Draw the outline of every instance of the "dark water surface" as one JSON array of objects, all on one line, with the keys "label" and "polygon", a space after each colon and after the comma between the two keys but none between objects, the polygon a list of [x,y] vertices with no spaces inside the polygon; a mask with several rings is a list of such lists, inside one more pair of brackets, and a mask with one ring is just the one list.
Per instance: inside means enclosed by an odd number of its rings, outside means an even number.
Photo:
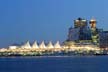
[{"label": "dark water surface", "polygon": [[108,56],[74,56],[70,57],[4,57],[0,58],[0,72],[108,72]]}]

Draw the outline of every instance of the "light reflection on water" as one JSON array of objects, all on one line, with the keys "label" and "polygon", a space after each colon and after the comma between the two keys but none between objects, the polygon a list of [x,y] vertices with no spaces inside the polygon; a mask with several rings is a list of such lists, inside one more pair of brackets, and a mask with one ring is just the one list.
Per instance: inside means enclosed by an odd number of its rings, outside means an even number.
[{"label": "light reflection on water", "polygon": [[69,56],[62,57],[58,56],[56,57],[4,57],[0,58],[0,72],[108,72],[108,57],[106,56],[75,56],[67,57]]}]

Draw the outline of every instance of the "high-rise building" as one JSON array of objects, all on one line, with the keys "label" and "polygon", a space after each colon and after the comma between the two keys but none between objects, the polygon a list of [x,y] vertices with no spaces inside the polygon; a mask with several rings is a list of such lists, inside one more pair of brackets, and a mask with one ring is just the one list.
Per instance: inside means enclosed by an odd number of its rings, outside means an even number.
[{"label": "high-rise building", "polygon": [[97,28],[96,25],[97,22],[96,19],[92,18],[89,23],[90,23],[90,27],[91,33],[92,42],[97,45],[99,44],[99,35],[100,29]]},{"label": "high-rise building", "polygon": [[71,27],[69,28],[68,39],[70,41],[74,41],[87,40],[91,40],[91,35],[90,30],[88,25],[87,20],[81,18],[77,18],[79,19],[74,20],[74,27],[73,28]]},{"label": "high-rise building", "polygon": [[92,28],[96,28],[96,25],[97,21],[93,18],[92,18],[89,23],[90,23],[90,27]]},{"label": "high-rise building", "polygon": [[74,20],[74,28],[78,28],[81,27],[79,28],[87,27],[87,20],[81,18],[77,18],[79,19]]},{"label": "high-rise building", "polygon": [[66,42],[71,42],[72,41],[76,43],[84,44],[85,43],[89,43],[102,47],[108,47],[108,31],[103,31],[103,29],[100,29],[96,27],[97,22],[96,19],[92,18],[89,22],[88,24],[88,21],[85,19],[79,18],[75,20],[74,21],[74,27],[70,27],[69,29],[68,36],[68,40],[67,38]]}]

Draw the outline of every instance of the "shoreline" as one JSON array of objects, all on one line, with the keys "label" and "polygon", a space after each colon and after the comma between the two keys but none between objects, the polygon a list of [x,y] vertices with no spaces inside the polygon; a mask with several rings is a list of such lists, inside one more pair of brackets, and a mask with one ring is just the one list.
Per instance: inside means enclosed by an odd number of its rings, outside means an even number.
[{"label": "shoreline", "polygon": [[43,55],[39,56],[34,56],[30,55],[32,56],[28,55],[24,56],[22,55],[18,56],[14,55],[8,56],[10,55],[6,56],[0,56],[0,58],[6,57],[4,58],[12,57],[12,58],[16,57],[14,58],[21,57],[26,57],[24,58],[29,57],[40,57],[38,58],[45,57],[91,57],[96,56],[94,57],[103,56],[108,56],[108,54],[97,54],[95,55],[57,55],[53,56],[55,55],[50,56],[52,55],[46,56],[48,55],[44,56],[46,55],[41,56]]}]

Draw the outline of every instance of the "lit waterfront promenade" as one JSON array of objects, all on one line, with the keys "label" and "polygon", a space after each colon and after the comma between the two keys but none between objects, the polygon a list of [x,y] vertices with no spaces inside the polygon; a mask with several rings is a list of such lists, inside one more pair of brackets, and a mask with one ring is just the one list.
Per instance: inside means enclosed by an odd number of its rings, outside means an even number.
[{"label": "lit waterfront promenade", "polygon": [[70,55],[68,56],[73,55],[93,55],[100,54],[98,55],[108,54],[108,50],[102,50],[101,48],[91,45],[84,45],[74,46],[76,45],[68,46],[64,46],[66,45],[61,46],[58,41],[53,47],[52,43],[49,43],[46,47],[44,43],[41,43],[38,47],[36,43],[33,44],[36,46],[30,46],[29,43],[27,43],[24,45],[20,47],[19,48],[14,46],[12,48],[12,46],[9,48],[4,48],[0,49],[0,56],[45,56],[43,55],[47,56],[54,55],[54,56],[63,55]]}]

